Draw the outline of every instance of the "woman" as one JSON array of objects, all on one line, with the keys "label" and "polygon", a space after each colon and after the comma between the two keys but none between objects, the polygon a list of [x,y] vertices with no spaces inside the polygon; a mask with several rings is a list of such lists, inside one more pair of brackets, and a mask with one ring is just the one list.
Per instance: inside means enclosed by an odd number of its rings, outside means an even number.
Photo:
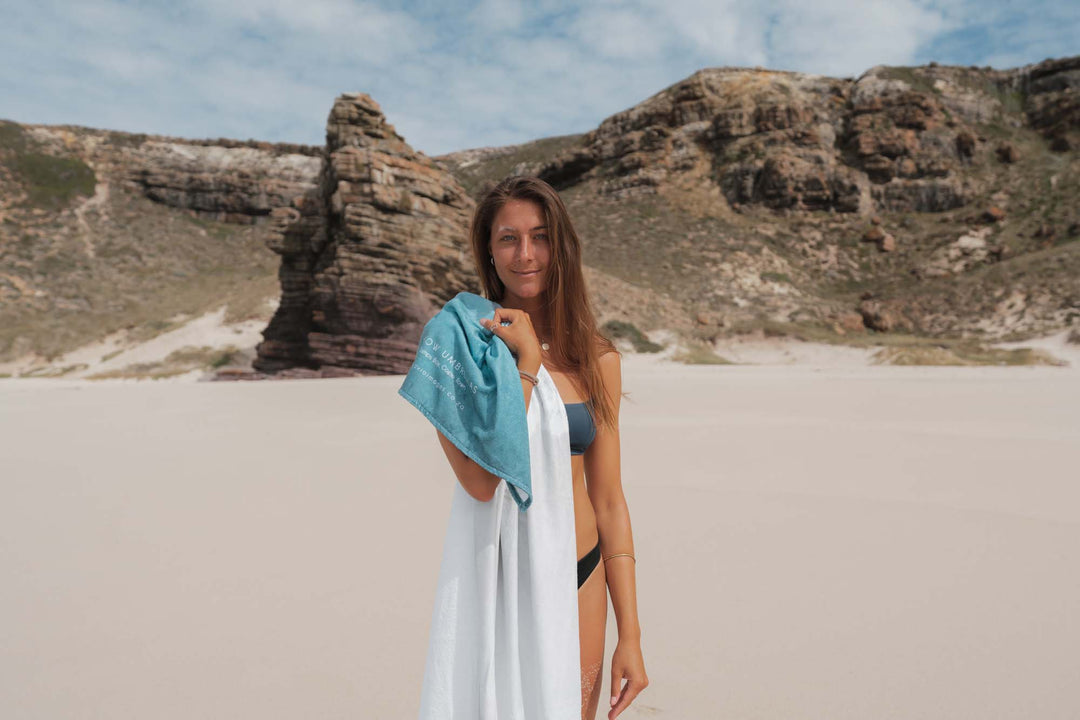
[{"label": "woman", "polygon": [[[570,431],[578,568],[582,719],[594,719],[598,706],[607,614],[607,590],[609,586],[620,637],[612,657],[610,718],[616,718],[648,684],[641,649],[636,604],[635,563],[630,518],[621,485],[618,418],[621,389],[620,352],[597,331],[583,278],[580,242],[565,207],[554,188],[537,178],[516,176],[505,179],[487,193],[475,211],[470,232],[471,244],[484,295],[502,306],[483,325],[504,341],[517,360],[527,409],[535,376],[541,364],[548,370],[565,403]],[[476,464],[440,432],[439,442],[464,489],[481,502],[491,500],[501,479]]]}]

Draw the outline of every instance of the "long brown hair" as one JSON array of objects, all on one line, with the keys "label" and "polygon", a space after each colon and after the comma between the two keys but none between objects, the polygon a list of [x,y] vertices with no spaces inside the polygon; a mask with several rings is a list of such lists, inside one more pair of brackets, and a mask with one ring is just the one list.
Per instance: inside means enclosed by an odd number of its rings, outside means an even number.
[{"label": "long brown hair", "polygon": [[505,287],[489,260],[492,224],[497,213],[508,200],[528,200],[537,203],[542,210],[551,244],[551,260],[548,270],[548,283],[544,295],[554,343],[548,364],[569,375],[571,381],[586,400],[598,425],[617,426],[617,417],[613,400],[608,396],[599,367],[599,358],[608,352],[619,352],[611,341],[599,333],[584,279],[581,257],[581,244],[565,206],[555,189],[538,177],[512,176],[501,181],[485,194],[477,206],[470,226],[470,239],[475,263],[485,297],[499,303],[504,299]]}]

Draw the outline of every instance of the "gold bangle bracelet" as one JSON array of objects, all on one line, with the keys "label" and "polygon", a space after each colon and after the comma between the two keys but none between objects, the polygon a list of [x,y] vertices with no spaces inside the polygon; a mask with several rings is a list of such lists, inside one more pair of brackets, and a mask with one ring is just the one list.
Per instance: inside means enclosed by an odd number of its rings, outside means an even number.
[{"label": "gold bangle bracelet", "polygon": [[636,558],[632,554],[628,553],[619,553],[611,555],[604,559],[605,562],[610,559],[621,556],[628,556],[632,558],[636,565]]}]

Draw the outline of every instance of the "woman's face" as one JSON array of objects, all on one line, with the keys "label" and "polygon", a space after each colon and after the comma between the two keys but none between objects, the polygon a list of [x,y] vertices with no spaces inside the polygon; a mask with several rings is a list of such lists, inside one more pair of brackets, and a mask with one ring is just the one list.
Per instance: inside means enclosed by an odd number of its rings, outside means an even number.
[{"label": "woman's face", "polygon": [[506,202],[496,214],[492,224],[490,249],[498,276],[505,286],[507,295],[519,298],[532,298],[540,296],[547,286],[547,276],[551,253],[548,231],[541,206],[536,201],[513,199]]}]

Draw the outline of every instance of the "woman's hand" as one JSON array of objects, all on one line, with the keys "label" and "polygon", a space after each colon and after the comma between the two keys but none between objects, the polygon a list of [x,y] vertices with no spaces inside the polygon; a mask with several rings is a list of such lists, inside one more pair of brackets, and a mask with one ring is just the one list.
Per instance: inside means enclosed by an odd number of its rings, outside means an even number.
[{"label": "woman's hand", "polygon": [[[628,707],[640,692],[648,686],[649,682],[645,671],[643,658],[639,642],[620,639],[613,653],[611,664],[611,676],[612,708],[608,714],[609,720],[613,720]],[[626,687],[621,687],[624,677],[627,681]]]},{"label": "woman's hand", "polygon": [[[525,310],[511,308],[495,308],[493,319],[483,318],[480,321],[482,325],[504,341],[514,355],[521,359],[539,362],[541,358],[541,348],[529,315]],[[510,320],[511,325],[503,326],[500,322]]]}]

